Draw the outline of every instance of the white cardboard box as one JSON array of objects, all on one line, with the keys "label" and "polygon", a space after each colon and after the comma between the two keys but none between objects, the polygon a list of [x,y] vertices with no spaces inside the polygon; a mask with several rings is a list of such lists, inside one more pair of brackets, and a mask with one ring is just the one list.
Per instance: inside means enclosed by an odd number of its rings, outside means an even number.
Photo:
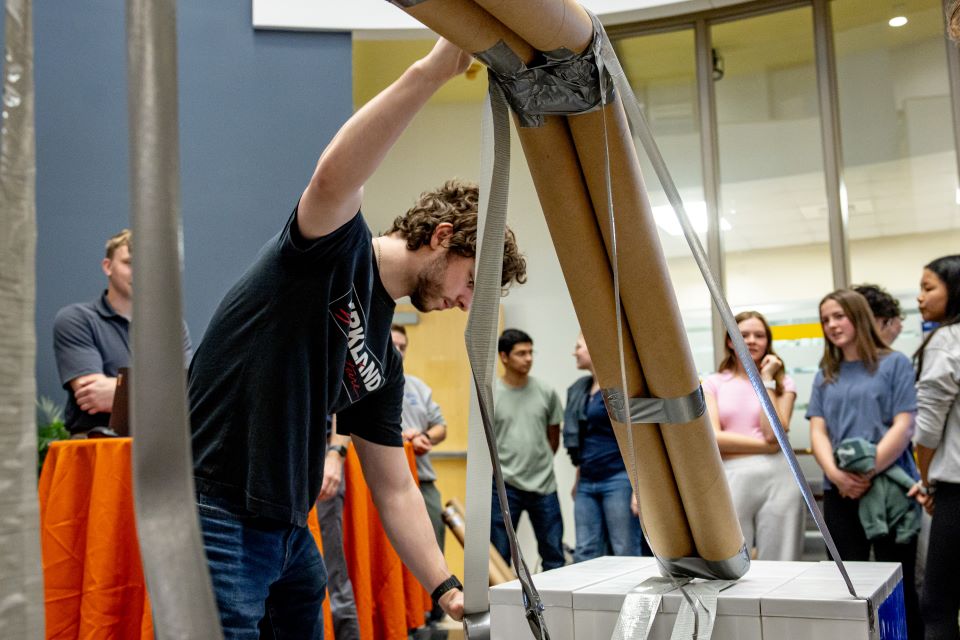
[{"label": "white cardboard box", "polygon": [[[866,640],[879,637],[877,620],[868,621],[868,602],[851,597],[834,563],[776,562],[753,561],[749,572],[735,584],[720,593],[712,639],[717,640]],[[605,640],[611,638],[625,595],[648,578],[661,575],[653,558],[616,558],[606,557],[535,575],[534,581],[545,605],[545,620],[552,640]],[[491,639],[496,640],[515,640],[532,637],[523,614],[518,581],[491,588]],[[892,563],[851,563],[845,563],[858,594],[871,600],[876,612],[901,580],[900,566]],[[650,640],[669,640],[683,597],[678,590],[664,595],[650,635]]]}]

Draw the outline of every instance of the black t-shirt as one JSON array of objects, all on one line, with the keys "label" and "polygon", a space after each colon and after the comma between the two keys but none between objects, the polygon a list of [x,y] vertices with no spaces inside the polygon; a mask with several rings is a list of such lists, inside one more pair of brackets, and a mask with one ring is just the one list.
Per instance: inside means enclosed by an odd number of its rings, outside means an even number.
[{"label": "black t-shirt", "polygon": [[281,233],[266,243],[251,266],[220,303],[190,366],[189,391],[195,476],[198,492],[224,500],[238,513],[303,525],[321,487],[326,447],[326,419],[330,413],[338,414],[338,433],[351,434],[382,445],[402,446],[400,420],[404,382],[402,362],[389,337],[395,304],[384,288],[374,264],[371,233],[361,214],[327,236],[308,242],[298,233],[295,210]]}]

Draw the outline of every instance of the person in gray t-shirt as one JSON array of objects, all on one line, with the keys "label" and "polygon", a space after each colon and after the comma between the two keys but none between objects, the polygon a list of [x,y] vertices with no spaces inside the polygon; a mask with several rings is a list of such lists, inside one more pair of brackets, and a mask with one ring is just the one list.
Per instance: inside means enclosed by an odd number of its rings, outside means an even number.
[{"label": "person in gray t-shirt", "polygon": [[[563,528],[553,468],[553,457],[558,448],[563,408],[556,390],[529,375],[533,360],[533,341],[529,335],[517,329],[506,329],[498,341],[499,356],[504,368],[504,376],[496,381],[494,392],[494,428],[512,523],[515,529],[522,513],[527,510],[535,534],[544,571],[566,564],[562,544]],[[492,500],[491,541],[505,560],[510,561],[509,545],[506,529],[500,510],[499,496],[494,490]]]}]

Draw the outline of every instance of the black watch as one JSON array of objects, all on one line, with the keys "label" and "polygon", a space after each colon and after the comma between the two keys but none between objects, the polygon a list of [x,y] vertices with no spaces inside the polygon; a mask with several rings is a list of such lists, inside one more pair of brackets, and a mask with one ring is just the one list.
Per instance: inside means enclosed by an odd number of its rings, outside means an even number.
[{"label": "black watch", "polygon": [[452,575],[438,585],[431,594],[431,598],[434,603],[438,603],[440,598],[446,593],[452,589],[459,589],[462,593],[463,589],[463,586],[459,579],[454,575]]},{"label": "black watch", "polygon": [[348,450],[346,446],[342,445],[331,445],[327,447],[327,452],[334,451],[339,454],[342,458],[346,458]]}]

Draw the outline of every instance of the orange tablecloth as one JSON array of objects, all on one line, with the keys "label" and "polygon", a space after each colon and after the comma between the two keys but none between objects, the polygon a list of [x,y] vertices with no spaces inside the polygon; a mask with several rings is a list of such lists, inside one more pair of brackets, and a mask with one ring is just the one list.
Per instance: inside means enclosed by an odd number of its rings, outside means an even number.
[{"label": "orange tablecloth", "polygon": [[[47,639],[95,639],[152,640],[152,622],[134,523],[129,438],[60,441],[51,445],[40,479],[39,491],[46,617]],[[352,448],[344,467],[347,484],[344,513],[344,534],[347,563],[356,598],[363,639],[407,638],[407,629],[423,624],[423,611],[429,609],[429,597],[394,553],[380,523]],[[332,627],[327,609],[326,637],[332,639]],[[407,454],[412,470],[416,470],[413,455],[408,445]],[[317,537],[315,513],[310,523]]]},{"label": "orange tablecloth", "polygon": [[[351,446],[344,468],[346,491],[344,507],[344,549],[357,607],[361,636],[365,640],[407,639],[409,629],[424,625],[424,612],[430,610],[431,602],[429,596],[401,561],[387,539],[355,452]],[[324,603],[326,640],[334,639],[328,599]],[[311,511],[309,525],[322,550],[316,513]],[[416,462],[411,446],[407,444],[405,448],[411,471],[416,478]]]}]

